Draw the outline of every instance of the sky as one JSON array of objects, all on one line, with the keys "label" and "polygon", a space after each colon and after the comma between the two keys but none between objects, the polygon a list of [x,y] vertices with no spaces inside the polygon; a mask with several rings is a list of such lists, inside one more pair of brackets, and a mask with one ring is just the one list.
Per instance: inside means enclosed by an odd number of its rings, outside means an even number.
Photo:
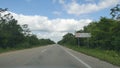
[{"label": "sky", "polygon": [[84,26],[86,26],[93,21],[97,21],[99,20],[101,16],[111,18],[110,13],[110,9],[117,5],[115,4],[120,4],[120,0],[0,0],[0,8],[8,8],[9,12],[11,12],[15,19],[18,20],[18,24],[22,25],[24,24],[28,24],[29,27],[33,34],[36,34],[38,38],[45,38],[45,39],[49,38],[54,41],[56,42],[62,39],[62,36],[66,34],[67,33],[75,33],[75,31],[83,29]]}]

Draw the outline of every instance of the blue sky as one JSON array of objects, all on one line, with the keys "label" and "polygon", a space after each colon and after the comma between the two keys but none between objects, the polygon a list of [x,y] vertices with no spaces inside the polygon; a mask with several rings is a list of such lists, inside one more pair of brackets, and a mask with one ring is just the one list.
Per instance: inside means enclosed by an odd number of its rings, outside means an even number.
[{"label": "blue sky", "polygon": [[23,24],[28,24],[31,31],[35,34],[40,38],[49,38],[57,42],[58,41],[61,39],[64,34],[69,33],[67,32],[73,33],[77,30],[79,30],[93,21],[95,21],[99,20],[101,16],[111,18],[110,14],[109,16],[110,10],[110,8],[114,7],[116,4],[120,4],[120,0],[0,0],[0,8],[8,8],[9,10],[18,21],[18,23],[22,25]]},{"label": "blue sky", "polygon": [[54,1],[50,0],[1,0],[0,3],[1,7],[4,8],[9,8],[10,11],[20,14],[31,15],[36,15],[47,16],[52,19],[53,18],[55,18],[55,15],[52,13],[57,10],[57,11],[61,11],[62,7],[61,8],[60,4],[56,3],[56,4],[52,2]]},{"label": "blue sky", "polygon": [[[20,14],[29,15],[37,15],[46,16],[50,19],[59,18],[74,18],[76,19],[89,18],[96,20],[97,20],[101,17],[99,16],[103,16],[110,17],[109,12],[110,14],[110,8],[114,6],[113,5],[109,7],[103,9],[99,11],[93,12],[95,13],[90,13],[79,15],[77,15],[77,16],[73,14],[69,14],[66,12],[64,7],[60,4],[58,0],[0,0],[0,4],[1,8],[9,8],[10,11]],[[77,3],[85,4],[89,3],[93,3],[91,2],[89,1],[93,1],[91,0],[86,0],[88,1],[84,0],[76,0]],[[66,4],[72,1],[73,0],[65,0],[65,2]],[[55,15],[54,12],[60,12],[61,15]],[[100,1],[98,0],[93,0],[96,4]]]}]

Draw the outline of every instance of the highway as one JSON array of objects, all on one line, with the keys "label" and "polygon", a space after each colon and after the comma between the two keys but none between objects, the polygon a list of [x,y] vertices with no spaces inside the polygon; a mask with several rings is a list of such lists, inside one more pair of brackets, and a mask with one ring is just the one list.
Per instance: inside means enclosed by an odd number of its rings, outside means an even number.
[{"label": "highway", "polygon": [[115,66],[104,61],[102,61],[96,58],[90,56],[84,55],[86,54],[79,53],[68,48],[61,46],[57,44],[55,44],[53,45],[43,46],[35,48],[27,49],[16,51],[4,53],[0,54],[0,68],[120,68],[120,67]]}]

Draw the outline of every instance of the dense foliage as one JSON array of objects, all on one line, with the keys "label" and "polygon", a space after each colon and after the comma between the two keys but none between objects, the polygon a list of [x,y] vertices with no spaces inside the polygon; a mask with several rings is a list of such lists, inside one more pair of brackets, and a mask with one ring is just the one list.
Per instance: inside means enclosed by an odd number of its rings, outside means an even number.
[{"label": "dense foliage", "polygon": [[68,34],[64,35],[62,40],[57,43],[59,44],[63,44],[72,45],[76,45],[77,43],[77,41],[74,35],[70,33],[66,33]]},{"label": "dense foliage", "polygon": [[93,35],[92,36],[89,40],[90,41],[90,45],[92,48],[97,47],[104,49],[117,50],[117,52],[120,48],[120,42],[119,44],[120,38],[120,30],[119,32],[120,27],[118,26],[120,26],[120,22],[112,19],[102,18],[101,18],[99,22],[93,22],[84,28],[84,31],[89,32]]},{"label": "dense foliage", "polygon": [[116,6],[110,9],[111,11],[110,15],[111,14],[112,15],[112,19],[120,20],[120,4],[117,4]]},{"label": "dense foliage", "polygon": [[0,48],[26,48],[35,46],[42,45],[53,44],[54,42],[48,39],[38,39],[36,36],[36,35],[31,34],[31,33],[29,29],[27,24],[25,24],[22,26],[21,26],[16,22],[18,21],[14,19],[12,15],[8,12],[7,13],[7,9],[0,9]]},{"label": "dense foliage", "polygon": [[[88,26],[85,26],[83,30],[78,31],[76,31],[80,33],[81,31],[81,33],[84,32],[91,33],[92,37],[90,38],[81,38],[79,39],[80,45],[81,46],[85,46],[91,48],[98,48],[107,50],[111,50],[120,51],[120,21],[117,19],[112,19],[114,18],[110,19],[105,17],[101,17],[101,18],[100,20],[95,22],[91,22]],[[69,34],[71,33],[67,34],[66,34],[61,41],[57,42],[60,44],[63,44],[74,45],[72,44],[77,45],[77,43],[75,44],[75,42],[77,38],[75,40],[75,36],[72,35],[74,34]],[[118,13],[118,10],[117,11]]]},{"label": "dense foliage", "polygon": [[[89,44],[89,47],[94,48],[98,47],[98,48],[111,50],[115,50],[119,51],[120,49],[120,21],[115,21],[117,20],[110,19],[103,17],[99,20],[101,21],[96,22],[92,22],[87,26],[84,27],[84,30],[77,31],[80,32],[87,32],[91,33],[92,37],[87,39],[88,38],[80,38],[80,45],[83,46],[88,46]],[[61,41],[57,42],[60,44],[67,44],[71,45],[73,44],[76,45],[77,43],[75,44],[76,38],[75,40],[75,36],[73,36],[73,35],[69,33],[70,34],[66,34]]]}]

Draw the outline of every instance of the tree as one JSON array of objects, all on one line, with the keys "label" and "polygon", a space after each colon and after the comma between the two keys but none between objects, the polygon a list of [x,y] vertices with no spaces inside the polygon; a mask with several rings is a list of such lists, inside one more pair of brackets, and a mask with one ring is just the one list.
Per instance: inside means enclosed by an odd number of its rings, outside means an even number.
[{"label": "tree", "polygon": [[8,10],[6,9],[0,9],[0,42],[1,46],[0,47],[4,48],[11,47],[15,47],[16,45],[17,44],[22,43],[22,40],[24,36],[22,33],[23,30],[22,30],[21,26],[17,24],[17,20],[14,19],[11,13],[8,12],[7,14],[3,14]]},{"label": "tree", "polygon": [[[91,38],[89,38],[89,41],[90,42],[89,47],[92,48],[98,48],[108,50],[112,50],[119,51],[120,53],[120,21],[119,21],[115,19],[120,19],[120,18],[117,17],[119,17],[119,13],[117,12],[120,12],[120,8],[119,7],[120,5],[117,5],[117,6],[111,9],[111,15],[112,15],[114,19],[110,19],[105,17],[101,17],[101,18],[100,20],[95,22],[91,22],[89,25],[85,26],[83,30],[76,31],[79,32],[87,32],[91,33]],[[64,35],[62,40],[57,43],[62,44],[66,44],[77,45],[72,43],[76,42],[75,41],[75,39],[73,35],[68,33],[69,34]],[[89,43],[88,42],[85,42],[88,40],[86,39],[80,39],[80,43],[82,40],[82,45],[87,47],[88,46],[84,43]]]},{"label": "tree", "polygon": [[12,48],[26,48],[35,46],[40,45],[54,44],[54,42],[49,39],[38,39],[36,35],[32,34],[31,33],[30,29],[29,29],[27,24],[22,25],[22,26],[18,24],[17,20],[14,19],[11,13],[8,12],[7,9],[4,9],[0,8],[0,48],[9,48],[7,47]]},{"label": "tree", "polygon": [[111,9],[110,8],[111,12],[110,14],[112,15],[112,19],[115,19],[120,20],[120,4],[117,4],[116,6]]},{"label": "tree", "polygon": [[29,29],[27,24],[26,24],[22,25],[22,27],[24,36],[30,36],[31,35],[30,32],[31,32],[30,29]]},{"label": "tree", "polygon": [[66,33],[68,34],[64,35],[62,40],[57,43],[59,44],[63,44],[72,45],[76,45],[77,43],[77,41],[74,35],[70,33]]}]

